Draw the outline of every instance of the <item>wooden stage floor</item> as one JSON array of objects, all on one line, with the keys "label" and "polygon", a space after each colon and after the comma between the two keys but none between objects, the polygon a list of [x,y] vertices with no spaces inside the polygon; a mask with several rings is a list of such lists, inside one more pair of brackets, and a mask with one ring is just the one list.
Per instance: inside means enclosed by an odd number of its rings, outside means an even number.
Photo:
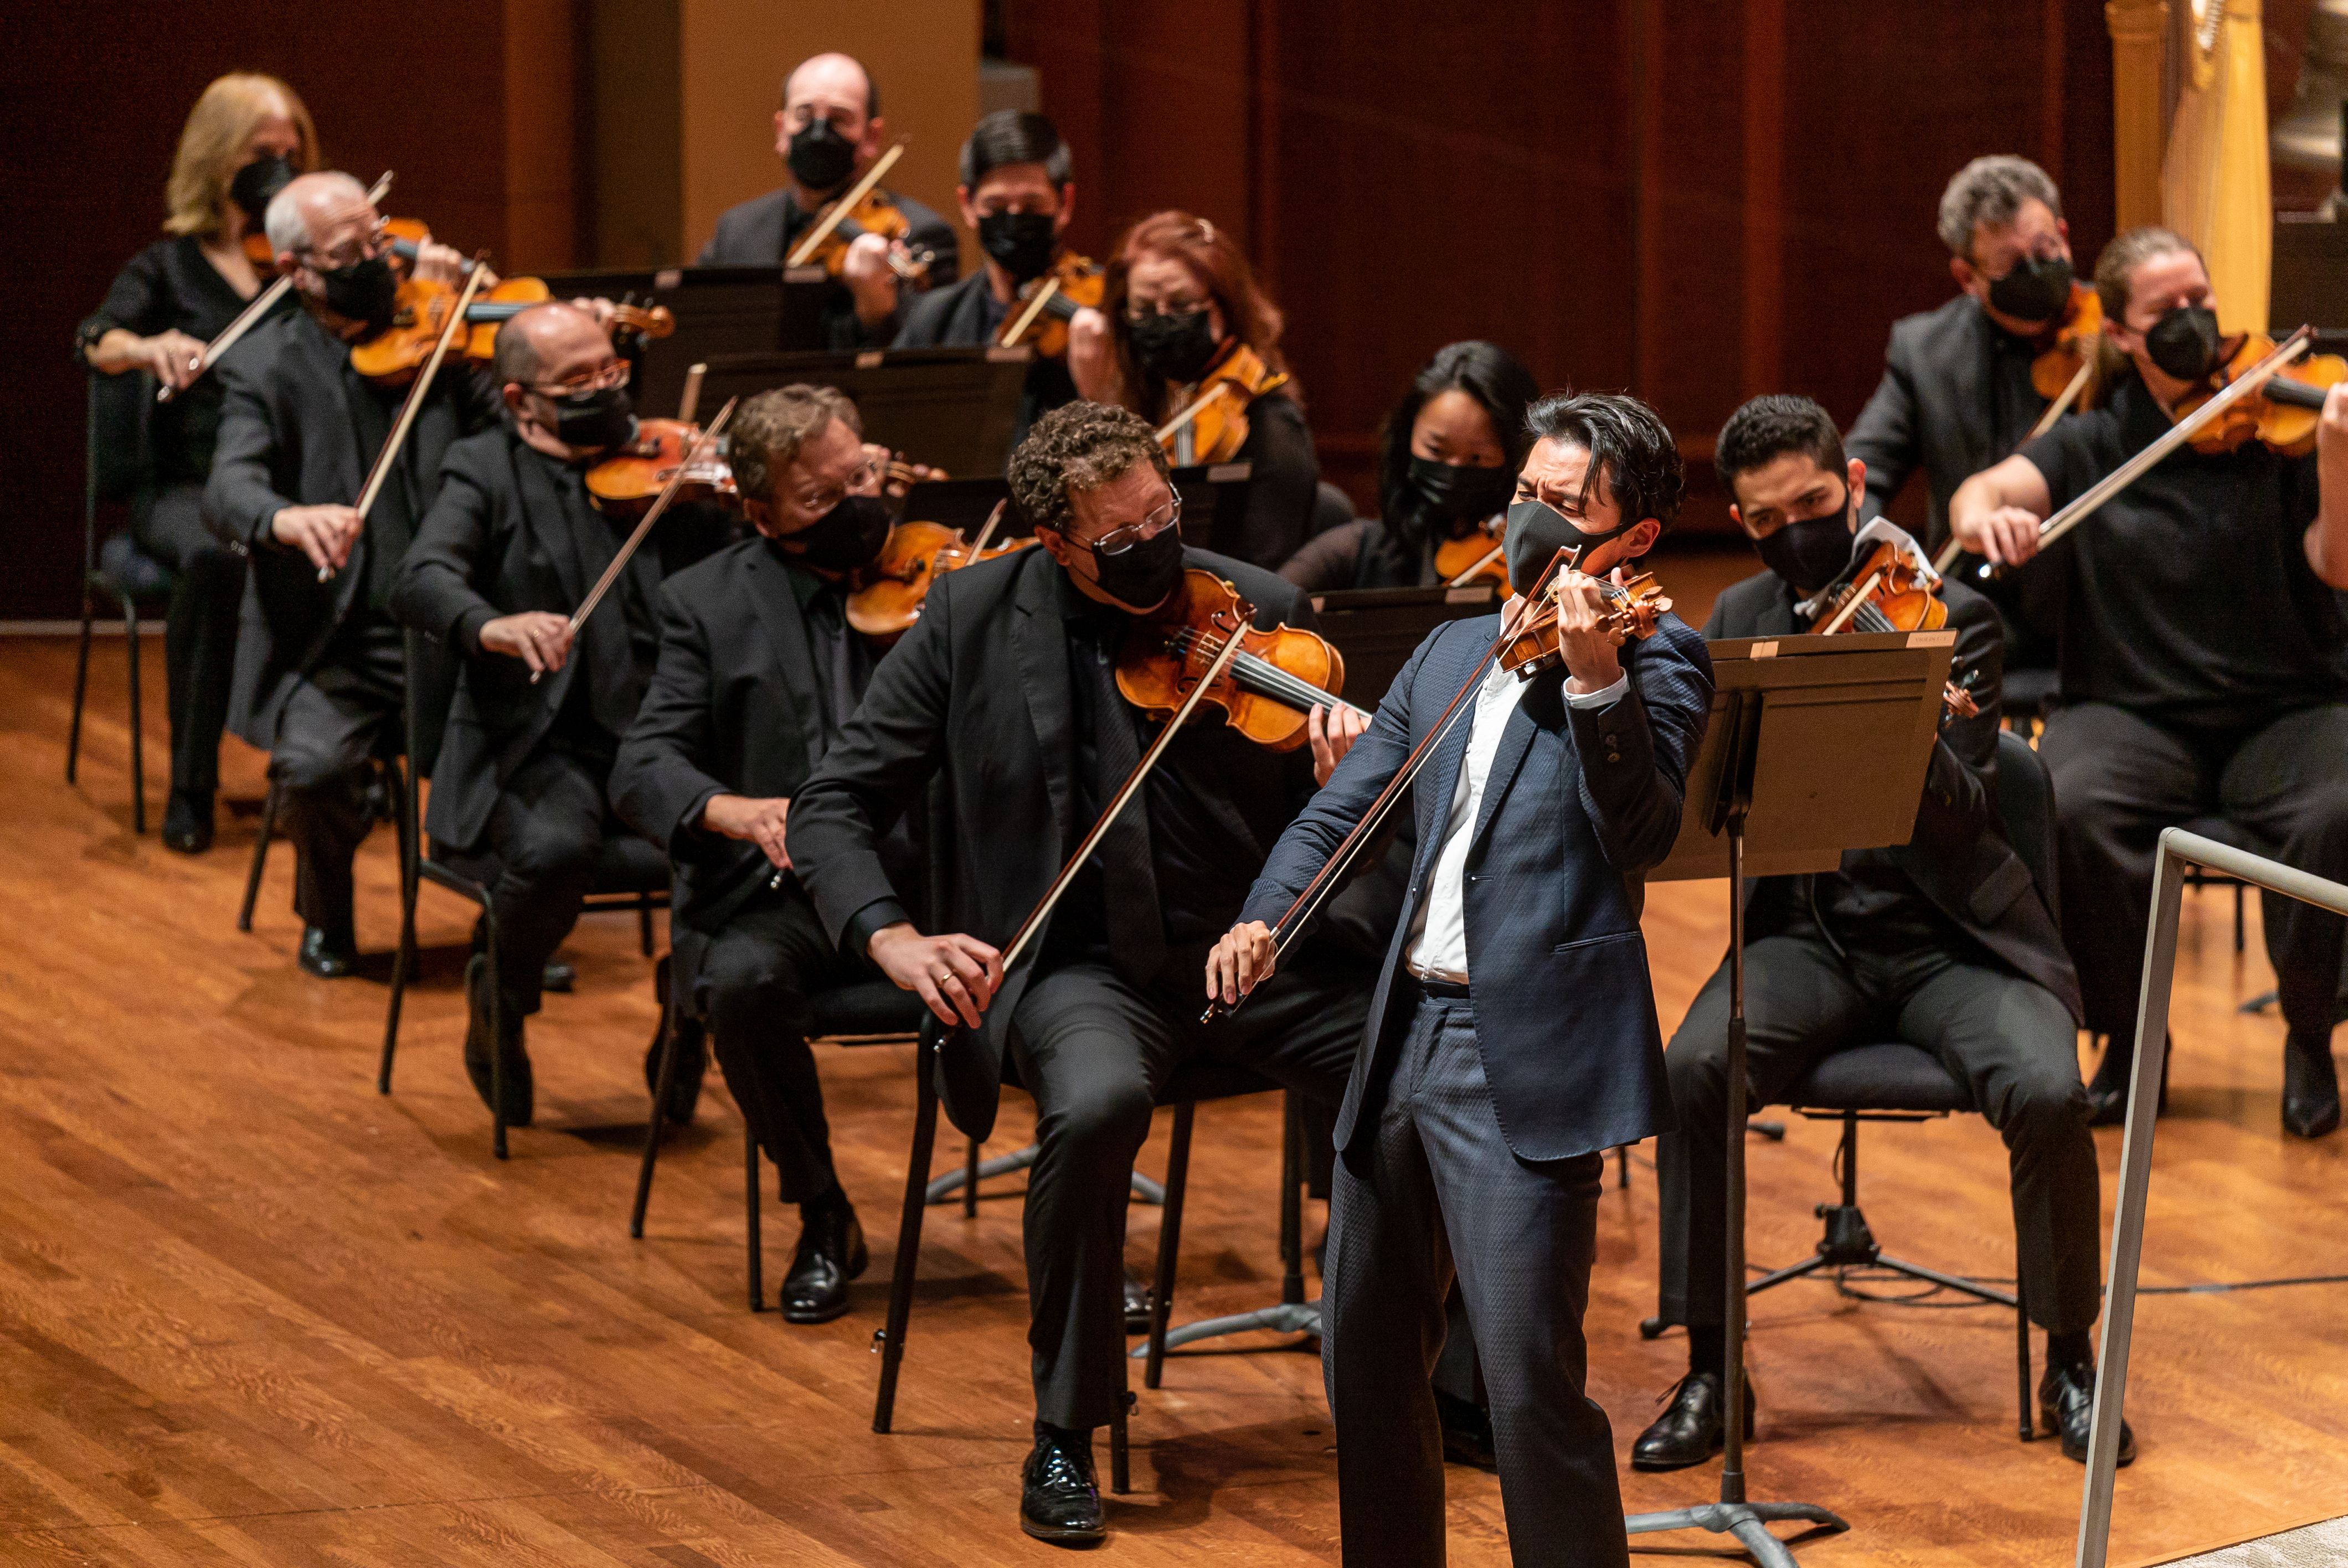
[{"label": "wooden stage floor", "polygon": [[[411,998],[395,1095],[372,1091],[386,972],[330,985],[296,971],[289,853],[273,855],[253,934],[232,927],[260,790],[259,760],[232,742],[221,843],[192,861],[130,835],[120,639],[100,645],[81,785],[61,782],[73,650],[64,640],[0,641],[0,774],[13,828],[0,867],[0,1560],[24,1563],[716,1565],[1043,1563],[1054,1553],[1016,1532],[1016,1466],[1027,1445],[1024,1290],[1013,1190],[990,1194],[975,1221],[932,1210],[895,1437],[869,1431],[878,1324],[911,1117],[907,1050],[828,1050],[821,1060],[844,1177],[870,1227],[875,1259],[846,1318],[810,1329],[744,1310],[739,1122],[714,1071],[698,1122],[670,1145],[643,1242],[626,1235],[654,1007],[632,917],[591,917],[568,948],[581,977],[532,1026],[540,1118],[500,1165],[458,1060],[465,907],[427,890],[426,982]],[[2070,1560],[2082,1474],[2051,1443],[2015,1440],[2012,1319],[1995,1308],[1864,1304],[1809,1282],[1760,1298],[1751,1354],[1762,1403],[1753,1493],[1831,1505],[1857,1528],[1801,1549],[1814,1564],[2040,1564]],[[2246,1538],[2348,1507],[2348,1287],[2317,1285],[2144,1299],[2131,1405],[2142,1456],[2118,1486],[2115,1563]],[[2281,1024],[2234,1009],[2270,984],[2252,906],[2250,955],[2232,953],[2230,891],[2188,897],[2172,1115],[2162,1124],[2145,1274],[2149,1286],[2338,1273],[2348,1266],[2348,1138],[2294,1143],[2279,1132]],[[1302,1563],[1334,1560],[1334,1456],[1314,1358],[1269,1342],[1178,1358],[1134,1414],[1136,1492],[1111,1506],[1115,1560]],[[1958,1272],[2010,1276],[2012,1235],[2000,1143],[1978,1120],[1867,1130],[1861,1197],[1879,1238],[1897,1254]],[[1243,1309],[1276,1297],[1277,1116],[1269,1098],[1200,1113],[1177,1317]],[[1592,1381],[1623,1452],[1684,1365],[1682,1341],[1642,1342],[1634,1325],[1654,1307],[1654,1183],[1643,1150],[1629,1191],[1607,1193],[1591,1314]],[[1832,1184],[1832,1127],[1795,1122],[1784,1143],[1754,1143],[1751,1256],[1771,1266],[1807,1255]],[[1647,921],[1663,1018],[1673,1023],[1723,948],[1722,883],[1655,887]],[[1455,1563],[1507,1562],[1496,1481],[1449,1471]],[[376,835],[361,863],[360,938],[378,956],[394,938],[395,876],[389,835]],[[1717,1471],[1624,1478],[1633,1509],[1709,1501]],[[149,789],[164,773],[160,641],[149,642]],[[797,1221],[768,1204],[768,1288],[786,1267]],[[1128,1253],[1148,1256],[1158,1212],[1135,1208]],[[1024,1143],[1028,1124],[1014,1096],[993,1148]],[[2117,1131],[2098,1134],[2107,1214]],[[1709,1550],[1717,1537],[1670,1537],[1648,1545]],[[1141,1162],[1162,1168],[1163,1125]]]}]

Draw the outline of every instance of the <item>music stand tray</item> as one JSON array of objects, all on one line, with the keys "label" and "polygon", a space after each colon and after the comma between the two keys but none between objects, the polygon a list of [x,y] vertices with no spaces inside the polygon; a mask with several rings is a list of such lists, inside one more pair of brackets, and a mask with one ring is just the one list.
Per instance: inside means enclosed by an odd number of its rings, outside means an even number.
[{"label": "music stand tray", "polygon": [[811,351],[821,347],[821,312],[829,285],[819,267],[812,280],[772,266],[587,271],[548,275],[549,289],[558,301],[582,295],[657,303],[670,310],[677,323],[669,337],[646,341],[633,395],[640,413],[665,417],[676,413],[690,366],[716,355],[759,352]]},{"label": "music stand tray", "polygon": [[1365,709],[1374,709],[1404,665],[1434,630],[1446,622],[1494,613],[1499,606],[1496,584],[1488,580],[1461,586],[1326,591],[1311,596],[1323,635],[1336,647],[1345,661],[1345,698]]},{"label": "music stand tray", "polygon": [[1719,1503],[1627,1518],[1630,1534],[1692,1527],[1732,1535],[1766,1568],[1797,1568],[1792,1553],[1766,1526],[1775,1521],[1801,1521],[1840,1532],[1849,1524],[1826,1508],[1801,1502],[1753,1502],[1746,1500],[1742,1422],[1745,1327],[1745,1133],[1747,1108],[1744,957],[1744,877],[1837,869],[1843,852],[1909,842],[1939,720],[1956,633],[1944,630],[1726,640],[1710,644],[1716,687],[1710,724],[1687,777],[1680,834],[1664,863],[1646,874],[1651,881],[1728,876],[1731,986],[1727,1037],[1725,1355],[1723,1371],[1725,1444]]},{"label": "music stand tray", "polygon": [[798,382],[836,387],[856,403],[867,439],[963,478],[1000,476],[1004,469],[1033,352],[1025,348],[981,347],[872,350],[840,354],[729,354],[708,357],[703,394],[705,405]]}]

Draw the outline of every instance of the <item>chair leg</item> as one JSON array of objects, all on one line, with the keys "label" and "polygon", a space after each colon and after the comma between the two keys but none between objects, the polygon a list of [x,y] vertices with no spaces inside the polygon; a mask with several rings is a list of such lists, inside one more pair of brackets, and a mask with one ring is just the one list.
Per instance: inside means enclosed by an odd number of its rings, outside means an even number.
[{"label": "chair leg", "polygon": [[965,1163],[962,1190],[964,1218],[976,1218],[982,1146],[978,1138],[966,1139]]},{"label": "chair leg", "polygon": [[[417,963],[416,916],[421,878],[417,866],[420,848],[415,829],[416,802],[403,769],[396,831],[399,853],[401,915],[387,1003],[384,1040],[380,1054],[377,1085],[378,1094],[387,1095],[391,1092],[392,1073],[406,987]],[[248,891],[246,909],[249,917],[252,897]]]},{"label": "chair leg", "polygon": [[746,1119],[744,1131],[747,1268],[747,1288],[750,1310],[755,1314],[764,1310],[763,1273],[762,1198],[757,1136]]},{"label": "chair leg", "polygon": [[1302,1305],[1305,1300],[1303,1271],[1302,1192],[1304,1182],[1301,1105],[1292,1091],[1282,1094],[1283,1138],[1282,1166],[1282,1187],[1280,1204],[1280,1252],[1283,1267],[1282,1297],[1282,1305]]},{"label": "chair leg", "polygon": [[2018,1255],[2015,1296],[2018,1409],[2018,1431],[2021,1441],[2034,1441],[2035,1430],[2032,1401],[2032,1358],[2024,1287],[2022,1279],[2023,1266]]},{"label": "chair leg", "polygon": [[882,1359],[871,1430],[883,1435],[891,1430],[895,1393],[905,1346],[926,1201],[926,1190],[936,1132],[938,1102],[934,1081],[937,1025],[925,1020],[916,1057],[917,1104],[885,1326],[875,1335]]},{"label": "chair leg", "polygon": [[265,868],[267,856],[281,800],[282,785],[273,775],[270,780],[257,829],[252,859],[237,920],[237,929],[241,932],[251,932],[253,913]]},{"label": "chair leg", "polygon": [[84,591],[66,767],[66,779],[69,785],[77,782],[78,753],[87,693],[88,663],[92,643],[94,608],[87,585]]},{"label": "chair leg", "polygon": [[481,910],[487,960],[491,1066],[492,1151],[494,1158],[502,1161],[509,1157],[507,1125],[503,1115],[505,1078],[502,1042],[502,1020],[503,1001],[498,978],[499,974],[499,949],[496,918],[490,907],[485,901]]},{"label": "chair leg", "polygon": [[[1109,1430],[1111,1491],[1120,1496],[1131,1491],[1129,1469],[1128,1413],[1137,1398],[1128,1388],[1121,1389],[1114,1407]],[[1126,1376],[1125,1360],[1119,1358],[1121,1381]]]},{"label": "chair leg", "polygon": [[640,896],[637,907],[641,955],[647,958],[653,958],[654,950],[654,939],[653,916],[653,902],[650,895]]},{"label": "chair leg", "polygon": [[1631,1184],[1631,1166],[1628,1145],[1617,1146],[1615,1151],[1617,1164],[1617,1190],[1628,1191]]},{"label": "chair leg", "polygon": [[[2238,957],[2244,953],[2246,934],[2245,915],[2245,902],[2247,885],[2237,880],[2234,889],[2233,950]],[[135,708],[135,687],[134,683],[134,712]]]},{"label": "chair leg", "polygon": [[[641,1239],[657,1156],[666,1121],[665,1112],[676,1063],[679,1030],[669,1024],[671,958],[664,955],[655,967],[655,989],[663,1020],[661,1046],[653,1100],[630,1221],[631,1238]],[[750,1153],[751,1228],[755,1236],[757,1209],[755,1136]],[[761,1294],[754,1285],[752,1292],[752,1311],[760,1310]],[[754,1241],[752,1253],[754,1275],[757,1255]]]},{"label": "chair leg", "polygon": [[1154,1390],[1160,1386],[1187,1184],[1187,1173],[1195,1105],[1187,1102],[1176,1105],[1169,1160],[1150,1312],[1144,1385]]},{"label": "chair leg", "polygon": [[140,667],[140,635],[135,600],[124,599],[126,633],[131,777],[133,787],[133,821],[135,835],[144,835],[146,825],[143,775],[143,733]]}]

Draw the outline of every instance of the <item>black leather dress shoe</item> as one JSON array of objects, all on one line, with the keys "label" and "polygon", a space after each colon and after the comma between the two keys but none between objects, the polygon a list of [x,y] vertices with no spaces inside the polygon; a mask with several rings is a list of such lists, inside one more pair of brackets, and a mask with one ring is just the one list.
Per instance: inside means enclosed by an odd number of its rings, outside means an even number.
[{"label": "black leather dress shoe", "polygon": [[169,798],[160,832],[161,841],[166,848],[187,855],[201,854],[213,844],[215,832],[214,797],[211,792],[187,792],[173,790]]},{"label": "black leather dress shoe", "polygon": [[355,939],[347,935],[337,936],[320,927],[306,926],[297,955],[301,968],[318,978],[332,979],[350,977],[355,970],[357,956]]},{"label": "black leather dress shoe", "polygon": [[833,1320],[848,1311],[850,1282],[864,1272],[870,1260],[860,1224],[844,1194],[836,1194],[832,1199],[803,1207],[802,1229],[795,1255],[781,1289],[780,1303],[784,1320],[797,1324],[818,1324]]},{"label": "black leather dress shoe", "polygon": [[561,994],[570,994],[575,989],[576,968],[570,963],[558,959],[550,961],[544,966],[541,983],[541,990]]},{"label": "black leather dress shoe", "polygon": [[[2132,1036],[2126,1040],[2113,1037],[2099,1065],[2086,1086],[2090,1106],[2089,1124],[2094,1127],[2116,1126],[2124,1124],[2132,1074],[2134,1044]],[[2172,1034],[2164,1051],[2162,1079],[2157,1106],[2157,1115],[2167,1115],[2168,1106],[2169,1070],[2174,1059],[2175,1047]]]},{"label": "black leather dress shoe", "polygon": [[1035,1427],[1035,1443],[1024,1466],[1020,1520],[1023,1532],[1039,1540],[1064,1544],[1088,1545],[1102,1542],[1106,1532],[1092,1459],[1090,1432],[1064,1432],[1038,1421]]},{"label": "black leather dress shoe", "polygon": [[1127,1335],[1143,1335],[1148,1333],[1151,1324],[1151,1291],[1128,1272],[1123,1277],[1123,1311]]},{"label": "black leather dress shoe", "polygon": [[2320,1138],[2336,1130],[2341,1123],[2342,1106],[2336,1070],[2332,1052],[2329,1030],[2292,1030],[2288,1034],[2284,1058],[2283,1125],[2289,1133],[2303,1139]]},{"label": "black leather dress shoe", "polygon": [[519,1015],[500,1019],[502,1039],[493,1047],[489,1012],[490,978],[486,958],[477,955],[469,961],[467,971],[469,1028],[463,1051],[468,1076],[485,1106],[497,1109],[493,1095],[492,1049],[503,1051],[504,1123],[510,1127],[528,1127],[534,1114],[534,1090],[531,1066],[523,1043],[523,1021]]},{"label": "black leather dress shoe", "polygon": [[1489,1416],[1483,1409],[1468,1401],[1437,1389],[1435,1398],[1438,1414],[1445,1462],[1497,1472],[1497,1455]]},{"label": "black leather dress shoe", "polygon": [[[1635,1440],[1632,1452],[1632,1469],[1652,1471],[1673,1471],[1703,1463],[1725,1447],[1724,1400],[1721,1374],[1711,1372],[1690,1372],[1667,1396],[1668,1407]],[[1756,1400],[1749,1374],[1743,1381],[1744,1398],[1743,1436],[1749,1440],[1754,1436]]]},{"label": "black leather dress shoe", "polygon": [[708,1058],[705,1031],[702,1026],[689,1020],[678,1020],[673,1013],[666,1013],[664,1025],[648,1048],[644,1066],[648,1093],[657,1093],[661,1053],[671,1030],[678,1030],[677,1057],[665,1109],[666,1119],[672,1125],[684,1126],[692,1122],[706,1071]]},{"label": "black leather dress shoe", "polygon": [[[2050,1366],[2038,1389],[2042,1424],[2059,1437],[2064,1457],[2084,1464],[2088,1458],[2094,1400],[2095,1369],[2091,1363]],[[2127,1467],[2137,1457],[2132,1430],[2122,1420],[2116,1464]]]}]

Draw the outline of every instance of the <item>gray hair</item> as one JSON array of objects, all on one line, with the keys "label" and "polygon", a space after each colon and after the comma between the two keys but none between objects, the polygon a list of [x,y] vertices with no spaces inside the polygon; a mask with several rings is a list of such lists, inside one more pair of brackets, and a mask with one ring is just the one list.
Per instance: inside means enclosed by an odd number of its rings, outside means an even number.
[{"label": "gray hair", "polygon": [[1999,228],[2013,222],[2024,202],[2034,200],[2043,202],[2058,220],[2063,215],[2058,188],[2042,168],[2031,160],[2014,155],[1993,155],[1973,159],[1949,181],[1939,204],[1937,224],[1939,235],[1952,255],[1969,259],[1973,234],[1979,227]]},{"label": "gray hair", "polygon": [[367,189],[351,175],[339,171],[321,171],[297,178],[271,200],[264,215],[264,231],[273,254],[302,251],[313,238],[304,207],[314,200],[331,191],[365,201]]}]

